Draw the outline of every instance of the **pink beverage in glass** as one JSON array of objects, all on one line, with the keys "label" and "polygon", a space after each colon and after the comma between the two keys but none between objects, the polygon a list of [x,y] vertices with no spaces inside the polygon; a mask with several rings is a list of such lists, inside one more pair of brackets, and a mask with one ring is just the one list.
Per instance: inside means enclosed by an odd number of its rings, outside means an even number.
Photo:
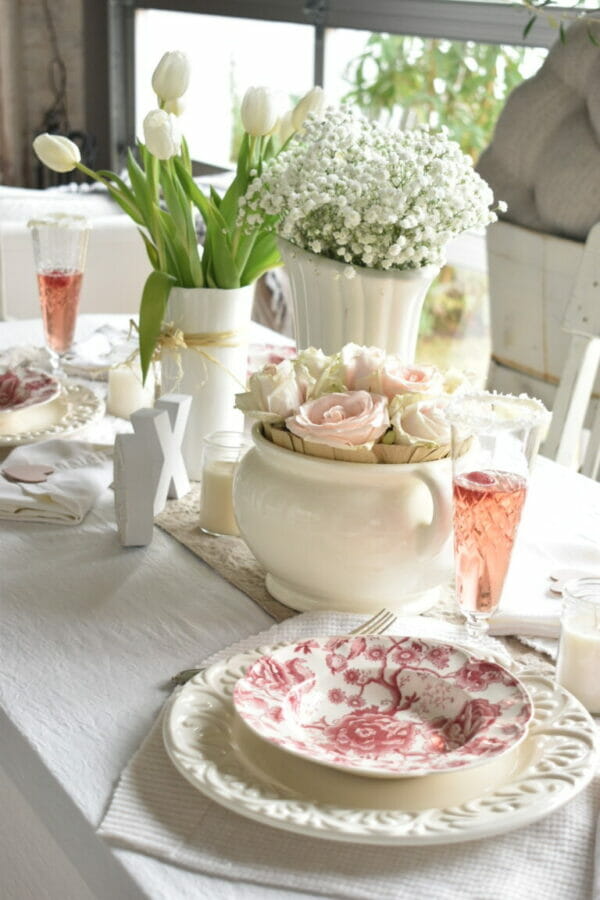
[{"label": "pink beverage in glass", "polygon": [[39,294],[46,339],[48,346],[57,353],[64,353],[70,348],[73,339],[79,305],[82,276],[82,271],[67,272],[56,270],[42,272],[37,275]]},{"label": "pink beverage in glass", "polygon": [[457,599],[464,612],[488,615],[498,606],[526,494],[526,480],[521,476],[503,471],[485,470],[456,475],[454,479],[454,517]]}]

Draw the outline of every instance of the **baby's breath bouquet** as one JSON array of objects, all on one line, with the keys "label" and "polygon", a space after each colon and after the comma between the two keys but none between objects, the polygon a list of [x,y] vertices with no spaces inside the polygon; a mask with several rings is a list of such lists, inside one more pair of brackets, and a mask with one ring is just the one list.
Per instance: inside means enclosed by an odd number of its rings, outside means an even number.
[{"label": "baby's breath bouquet", "polygon": [[328,108],[321,117],[313,113],[283,151],[265,164],[241,200],[242,214],[247,228],[270,227],[282,238],[303,249],[350,265],[349,276],[355,266],[377,269],[416,269],[431,265],[438,266],[444,262],[444,248],[448,241],[466,230],[482,228],[496,220],[492,190],[474,170],[471,160],[443,130],[435,131],[424,128],[395,132],[367,119],[350,107]]}]

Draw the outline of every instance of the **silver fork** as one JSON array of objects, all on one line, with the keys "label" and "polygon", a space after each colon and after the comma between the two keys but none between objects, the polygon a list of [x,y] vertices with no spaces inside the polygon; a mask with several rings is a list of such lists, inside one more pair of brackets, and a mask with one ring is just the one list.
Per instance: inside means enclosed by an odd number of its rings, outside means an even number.
[{"label": "silver fork", "polygon": [[352,635],[382,634],[396,622],[396,615],[389,610],[383,608],[377,613],[361,625],[348,633]]},{"label": "silver fork", "polygon": [[[349,635],[373,635],[382,634],[396,622],[396,615],[387,609],[383,608],[361,625],[349,632]],[[172,688],[185,684],[193,677],[203,671],[205,667],[201,667],[182,670],[170,679],[169,686]]]}]

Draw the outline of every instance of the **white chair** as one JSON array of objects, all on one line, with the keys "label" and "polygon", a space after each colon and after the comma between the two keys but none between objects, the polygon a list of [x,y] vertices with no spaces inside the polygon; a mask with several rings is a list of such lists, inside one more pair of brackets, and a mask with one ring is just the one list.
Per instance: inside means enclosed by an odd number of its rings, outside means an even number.
[{"label": "white chair", "polygon": [[551,424],[547,438],[542,448],[543,453],[561,463],[570,464],[579,447],[581,434],[588,410],[592,416],[591,429],[581,469],[582,473],[596,479],[600,473],[600,402],[592,396],[600,362],[600,222],[593,227],[588,236],[574,289],[567,307],[562,327],[570,336],[569,349],[555,398]]},{"label": "white chair", "polygon": [[[525,392],[541,398],[553,412],[549,433],[542,447],[542,454],[596,479],[600,470],[600,380],[598,373],[600,358],[600,222],[592,228],[585,244],[533,231],[506,223],[498,223],[488,230],[488,252],[493,354],[488,383],[491,388],[516,393]],[[583,450],[586,424],[590,429],[585,456]]]}]

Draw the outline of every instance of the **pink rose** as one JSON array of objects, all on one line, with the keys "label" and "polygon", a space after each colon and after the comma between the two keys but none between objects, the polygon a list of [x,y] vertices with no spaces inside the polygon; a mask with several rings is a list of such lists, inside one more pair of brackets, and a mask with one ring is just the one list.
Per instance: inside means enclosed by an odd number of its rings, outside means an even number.
[{"label": "pink rose", "polygon": [[377,389],[379,374],[386,358],[384,351],[378,348],[361,346],[354,344],[346,344],[341,351],[342,375],[344,384],[349,391],[358,390],[373,390]]},{"label": "pink rose", "polygon": [[302,404],[297,413],[286,420],[286,425],[289,431],[303,439],[341,448],[357,446],[373,442],[383,435],[389,425],[389,419],[386,398],[363,391],[352,391],[348,393],[332,393]]},{"label": "pink rose", "polygon": [[496,720],[500,714],[500,706],[480,698],[467,701],[461,710],[454,718],[436,720],[432,723],[434,727],[439,728],[439,735],[445,739],[445,750],[456,749],[461,747],[481,732],[487,730]]},{"label": "pink rose", "polygon": [[381,372],[381,393],[390,399],[399,394],[411,393],[430,394],[437,394],[441,392],[443,387],[442,375],[436,367],[432,366],[403,365],[400,361],[392,357],[387,357]]},{"label": "pink rose", "polygon": [[265,656],[258,660],[247,673],[246,678],[249,683],[273,696],[283,695],[287,694],[290,688],[307,680],[314,679],[314,675],[311,669],[300,660],[294,659],[281,663],[271,657]]},{"label": "pink rose", "polygon": [[371,713],[358,710],[347,715],[325,728],[323,733],[328,742],[324,745],[329,749],[344,753],[355,751],[375,758],[391,749],[400,752],[408,750],[414,739],[415,725],[408,721],[396,720],[392,715],[381,713]]}]

